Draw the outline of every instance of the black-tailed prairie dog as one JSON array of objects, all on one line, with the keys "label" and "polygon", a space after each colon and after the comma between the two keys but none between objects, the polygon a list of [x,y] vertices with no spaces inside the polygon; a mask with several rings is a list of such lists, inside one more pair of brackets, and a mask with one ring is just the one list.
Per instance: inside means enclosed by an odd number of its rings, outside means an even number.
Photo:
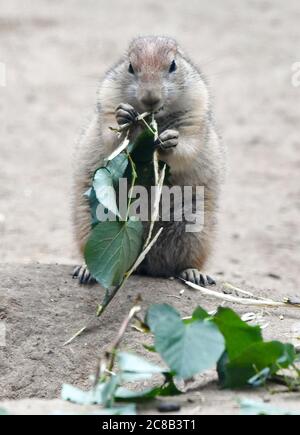
[{"label": "black-tailed prairie dog", "polygon": [[[83,250],[91,229],[91,219],[89,203],[84,194],[91,185],[95,170],[104,165],[104,160],[119,143],[116,135],[108,128],[117,124],[132,123],[130,136],[134,138],[141,130],[141,126],[136,120],[137,113],[154,112],[158,126],[159,140],[159,158],[170,166],[171,184],[175,186],[204,186],[204,219],[201,231],[187,232],[185,227],[189,220],[185,217],[182,221],[157,222],[157,227],[164,226],[163,232],[138,271],[151,276],[179,276],[201,285],[214,284],[213,280],[203,273],[203,268],[210,254],[214,237],[220,184],[222,179],[224,163],[222,147],[213,125],[209,93],[202,75],[182,51],[175,40],[167,37],[138,37],[132,41],[126,54],[114,67],[110,69],[99,86],[97,104],[93,119],[81,138],[75,161],[73,209],[75,234],[80,250]],[[83,284],[91,281],[91,277],[85,266],[76,268],[75,274]]]}]

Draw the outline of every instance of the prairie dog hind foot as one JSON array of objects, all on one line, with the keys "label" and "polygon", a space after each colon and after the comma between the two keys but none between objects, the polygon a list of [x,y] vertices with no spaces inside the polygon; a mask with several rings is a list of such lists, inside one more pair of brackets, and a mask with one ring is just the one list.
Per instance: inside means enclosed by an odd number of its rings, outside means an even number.
[{"label": "prairie dog hind foot", "polygon": [[209,276],[200,272],[199,270],[194,268],[190,268],[185,270],[180,273],[179,278],[181,278],[185,280],[193,283],[197,285],[205,287],[213,285],[216,285],[216,283],[214,279],[213,279]]},{"label": "prairie dog hind foot", "polygon": [[92,277],[86,265],[84,263],[83,265],[75,267],[72,275],[73,279],[78,279],[79,284],[82,285],[91,285],[96,283],[96,279]]}]

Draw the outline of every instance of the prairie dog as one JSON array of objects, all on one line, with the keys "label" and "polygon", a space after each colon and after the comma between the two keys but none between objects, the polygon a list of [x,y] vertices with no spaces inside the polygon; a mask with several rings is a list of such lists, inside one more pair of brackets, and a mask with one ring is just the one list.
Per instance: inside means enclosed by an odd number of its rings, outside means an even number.
[{"label": "prairie dog", "polygon": [[[90,208],[87,200],[83,195],[91,185],[94,171],[104,165],[104,160],[118,144],[118,138],[108,127],[132,122],[131,135],[136,136],[141,130],[140,124],[134,122],[137,113],[156,112],[160,145],[159,158],[170,166],[172,186],[204,186],[204,226],[201,232],[186,232],[186,222],[158,222],[157,226],[164,226],[163,232],[143,263],[138,272],[154,276],[178,276],[201,285],[214,284],[213,280],[203,273],[203,267],[211,252],[217,213],[219,190],[223,169],[223,155],[221,146],[212,121],[209,93],[202,75],[180,49],[176,41],[170,38],[152,36],[136,38],[132,41],[126,54],[106,75],[98,90],[98,99],[94,116],[90,124],[82,136],[76,156],[74,179],[73,215],[76,240],[82,252],[91,229],[91,221]],[[85,266],[76,268],[73,277],[78,277],[81,283],[90,283],[92,278]]]}]

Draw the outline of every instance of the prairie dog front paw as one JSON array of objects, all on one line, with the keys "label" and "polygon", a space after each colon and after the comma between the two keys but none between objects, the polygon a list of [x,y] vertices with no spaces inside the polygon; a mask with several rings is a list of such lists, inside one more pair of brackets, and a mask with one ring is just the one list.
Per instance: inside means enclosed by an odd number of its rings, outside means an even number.
[{"label": "prairie dog front paw", "polygon": [[161,149],[164,151],[166,151],[176,147],[178,145],[179,139],[179,134],[177,130],[168,129],[161,133],[155,143],[156,147]]},{"label": "prairie dog front paw", "polygon": [[130,105],[125,103],[121,103],[116,109],[115,113],[117,122],[120,126],[128,123],[132,123],[135,121],[138,114],[137,113],[133,106]]}]

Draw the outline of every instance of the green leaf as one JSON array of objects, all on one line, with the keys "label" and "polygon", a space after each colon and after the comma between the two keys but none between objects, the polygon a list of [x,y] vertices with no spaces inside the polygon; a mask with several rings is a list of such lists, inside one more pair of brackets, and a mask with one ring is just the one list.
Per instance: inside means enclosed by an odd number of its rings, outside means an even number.
[{"label": "green leaf", "polygon": [[[255,343],[251,345],[235,358],[231,360],[223,356],[218,366],[219,377],[224,388],[238,388],[247,386],[251,386],[250,381],[254,376],[255,384],[252,380],[252,386],[258,386],[265,382],[268,377],[276,373],[282,368],[286,368],[295,361],[295,351],[293,346],[289,344],[285,344],[275,341],[272,342],[265,342]],[[261,376],[255,376],[259,374]]]},{"label": "green leaf", "polygon": [[115,395],[116,391],[119,386],[121,380],[120,375],[115,375],[117,376],[111,376],[109,380],[105,383],[103,388],[102,391],[102,403],[105,405],[103,406],[112,407],[115,399]]},{"label": "green leaf", "polygon": [[92,186],[85,194],[85,196],[88,198],[90,206],[91,211],[92,223],[92,227],[93,227],[99,223],[99,221],[97,215],[97,208],[99,204],[99,202],[97,199],[95,191],[93,187]]},{"label": "green leaf", "polygon": [[135,382],[147,380],[151,380],[153,376],[153,374],[151,373],[137,372],[122,372],[121,378],[122,376],[122,382],[128,383],[129,382]]},{"label": "green leaf", "polygon": [[212,317],[201,307],[199,305],[194,311],[192,315],[192,320],[204,320]]},{"label": "green leaf", "polygon": [[116,157],[113,160],[109,161],[106,167],[109,171],[111,175],[113,183],[116,189],[118,187],[119,179],[123,177],[124,177],[125,172],[128,165],[128,158],[126,153],[122,152]]},{"label": "green leaf", "polygon": [[126,222],[102,222],[95,226],[92,231],[85,248],[85,260],[91,274],[105,288],[109,288],[120,284],[125,274],[134,263],[140,253],[142,248],[143,232],[143,224],[138,221],[130,220]]},{"label": "green leaf", "polygon": [[[119,186],[119,179],[123,177],[128,165],[128,158],[125,153],[122,153],[107,163],[106,167],[99,168],[95,173],[93,184],[97,188],[98,194],[98,198],[96,194],[95,188],[92,187],[84,194],[89,200],[92,218],[92,228],[99,222],[97,215],[97,208],[100,203],[98,199],[99,198],[104,208],[110,209],[115,216],[119,216],[116,199],[116,192]],[[113,188],[112,193],[112,197],[110,197],[109,193],[106,189],[106,194],[104,194],[101,183],[103,181],[104,190],[108,185],[110,189]]]},{"label": "green leaf", "polygon": [[[154,185],[155,185],[153,164],[152,163],[153,159],[154,147],[154,135],[146,128],[137,138],[135,142],[132,147],[129,147],[130,154],[132,159],[135,163],[137,176],[136,185],[148,187]],[[131,181],[131,169],[132,168],[128,167],[125,173],[126,178]]]},{"label": "green leaf", "polygon": [[253,327],[242,321],[236,313],[227,308],[219,308],[218,312],[214,317],[214,321],[224,336],[226,344],[226,351],[218,363],[217,369],[221,385],[225,388],[238,388],[248,386],[259,386],[265,383],[268,378],[274,374],[281,368],[285,368],[295,361],[295,352],[293,346],[283,344],[279,342],[264,342],[260,327]]},{"label": "green leaf", "polygon": [[70,401],[77,404],[84,405],[102,405],[110,407],[112,406],[115,398],[115,394],[118,387],[121,379],[119,375],[115,376],[112,376],[107,382],[103,383],[98,383],[96,387],[89,391],[84,391],[80,389],[67,384],[63,384],[61,396],[63,400]]},{"label": "green leaf", "polygon": [[225,350],[217,363],[217,370],[219,383],[221,387],[225,388],[226,382],[226,377],[227,375],[226,368],[229,361],[228,355],[226,351]]},{"label": "green leaf", "polygon": [[146,128],[137,138],[131,150],[129,147],[130,153],[132,158],[136,164],[143,163],[148,163],[153,160],[154,146],[154,135]]},{"label": "green leaf", "polygon": [[256,327],[250,326],[248,324],[241,320],[239,316],[232,310],[228,308],[219,308],[217,313],[214,317],[214,322],[218,327],[220,331],[223,335],[225,339],[226,345],[226,350],[228,354],[230,360],[233,359],[239,355],[248,347],[252,344],[262,342],[263,340],[260,327]]},{"label": "green leaf", "polygon": [[94,176],[93,185],[94,190],[98,201],[102,206],[111,212],[116,216],[119,216],[119,212],[117,206],[116,193],[113,182],[113,178],[109,170],[103,167],[97,170]]},{"label": "green leaf", "polygon": [[129,390],[128,388],[123,387],[119,387],[116,392],[116,400],[120,401],[124,400],[125,401],[137,401],[143,399],[148,399],[150,395],[151,397],[152,398],[153,398],[152,394],[153,390],[154,389],[150,388],[140,391]]},{"label": "green leaf", "polygon": [[133,391],[123,387],[118,388],[116,394],[116,400],[144,400],[153,399],[157,397],[172,396],[183,394],[175,385],[173,376],[169,373],[164,373],[165,381],[162,386],[151,388],[146,389],[141,391]]},{"label": "green leaf", "polygon": [[120,369],[124,372],[142,373],[151,374],[163,373],[167,371],[167,369],[158,366],[137,355],[131,353],[123,352],[118,352],[118,361]]},{"label": "green leaf", "polygon": [[192,317],[183,319],[183,322],[186,324],[192,323],[196,320],[208,320],[206,319],[212,320],[212,317],[203,309],[199,306],[193,311]]},{"label": "green leaf", "polygon": [[178,312],[173,308],[166,304],[160,305],[152,305],[148,311],[146,318],[146,322],[155,336],[155,347],[172,371],[178,378],[187,379],[198,373],[200,373],[215,366],[217,362],[224,350],[224,340],[217,328],[212,322],[208,321],[196,320],[190,323],[186,324],[182,321]]},{"label": "green leaf", "polygon": [[[133,160],[136,164],[136,171],[138,176],[137,181],[137,185],[146,186],[150,186],[154,185],[154,174],[152,162],[153,161],[154,145],[154,135],[146,128],[138,137],[133,145],[129,149],[131,156]],[[165,185],[171,185],[170,181],[171,173],[170,167],[166,165],[165,181],[164,182]],[[159,167],[161,171],[166,162],[159,161]]]},{"label": "green leaf", "polygon": [[73,385],[64,384],[62,388],[61,397],[63,400],[82,405],[103,404],[103,390],[106,384],[98,384],[95,389],[88,391],[82,391],[81,389],[71,386]]},{"label": "green leaf", "polygon": [[161,386],[147,389],[140,391],[135,391],[122,387],[119,388],[116,393],[116,400],[124,400],[128,401],[130,400],[134,401],[147,400],[155,399],[157,397],[161,397],[174,396],[182,394],[182,392],[178,390],[173,381],[171,382],[166,382]]},{"label": "green leaf", "polygon": [[242,416],[243,415],[300,415],[300,410],[297,412],[291,411],[286,409],[276,408],[270,405],[260,401],[256,401],[248,399],[242,399],[240,402],[240,407]]},{"label": "green leaf", "polygon": [[155,334],[156,328],[161,329],[163,325],[167,325],[170,323],[181,322],[181,316],[174,308],[167,304],[153,304],[148,310],[146,314],[145,322],[148,326],[150,328],[151,332]]}]

